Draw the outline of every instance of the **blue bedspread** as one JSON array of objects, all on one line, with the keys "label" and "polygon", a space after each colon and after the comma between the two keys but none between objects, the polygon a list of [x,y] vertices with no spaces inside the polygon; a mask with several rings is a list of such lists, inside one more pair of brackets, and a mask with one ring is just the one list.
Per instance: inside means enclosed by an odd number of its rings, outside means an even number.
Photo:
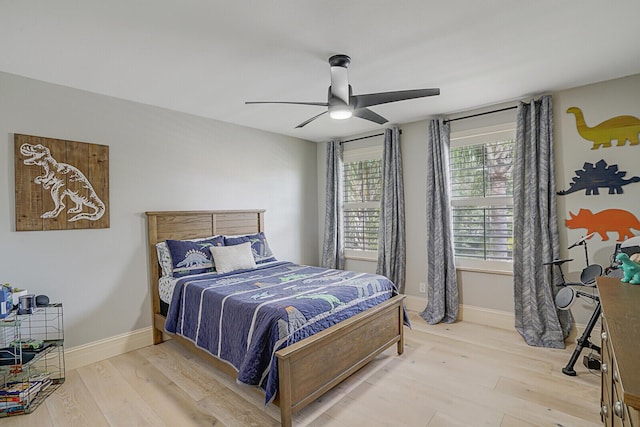
[{"label": "blue bedspread", "polygon": [[196,278],[185,277],[176,283],[165,326],[167,332],[176,333],[190,340],[213,355],[231,364],[238,372],[237,382],[258,386],[265,390],[265,402],[270,403],[275,396],[278,386],[276,351],[316,333],[388,299],[397,294],[396,286],[384,276],[298,265],[290,262],[280,262],[263,266],[253,270],[221,274],[200,275]]}]

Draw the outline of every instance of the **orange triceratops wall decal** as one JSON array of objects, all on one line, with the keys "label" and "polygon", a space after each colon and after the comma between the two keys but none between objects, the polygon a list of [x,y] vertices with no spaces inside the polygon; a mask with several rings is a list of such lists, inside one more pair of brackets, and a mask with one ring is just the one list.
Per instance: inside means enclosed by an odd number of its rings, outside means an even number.
[{"label": "orange triceratops wall decal", "polygon": [[577,107],[570,107],[566,112],[575,115],[577,130],[581,137],[593,143],[592,149],[597,149],[601,146],[607,147],[611,147],[611,140],[617,140],[617,146],[624,146],[628,140],[631,145],[639,145],[640,121],[637,117],[627,115],[614,117],[604,121],[596,126],[590,127],[586,124],[581,109]]},{"label": "orange triceratops wall decal", "polygon": [[566,226],[571,229],[582,228],[587,228],[587,234],[598,233],[604,242],[608,240],[607,232],[618,232],[618,241],[623,241],[627,238],[635,236],[631,229],[635,229],[640,230],[640,221],[631,213],[627,211],[619,209],[607,209],[594,214],[589,209],[581,209],[576,216],[570,212],[570,218],[565,221]]}]

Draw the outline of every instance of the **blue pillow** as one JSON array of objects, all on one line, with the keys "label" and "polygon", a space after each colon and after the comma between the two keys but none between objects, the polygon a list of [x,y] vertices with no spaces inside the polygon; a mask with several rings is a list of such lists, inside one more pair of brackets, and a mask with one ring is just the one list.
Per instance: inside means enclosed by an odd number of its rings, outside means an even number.
[{"label": "blue pillow", "polygon": [[180,277],[188,275],[214,271],[215,266],[209,247],[212,246],[224,246],[224,236],[217,236],[197,241],[181,240],[166,240],[171,255],[174,277]]},{"label": "blue pillow", "polygon": [[260,233],[249,235],[229,237],[225,236],[224,241],[224,246],[232,246],[247,242],[251,242],[252,251],[256,264],[258,264],[276,260],[267,242],[264,232],[258,232]]}]

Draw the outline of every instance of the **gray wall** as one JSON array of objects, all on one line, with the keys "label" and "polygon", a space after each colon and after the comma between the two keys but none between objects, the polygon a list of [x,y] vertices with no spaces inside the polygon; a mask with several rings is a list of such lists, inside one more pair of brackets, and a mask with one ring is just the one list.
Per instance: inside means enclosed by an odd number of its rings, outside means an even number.
[{"label": "gray wall", "polygon": [[[560,92],[554,95],[554,115],[557,161],[560,166],[556,169],[557,185],[559,190],[568,189],[576,170],[581,170],[585,162],[595,163],[603,159],[610,165],[618,165],[619,171],[626,171],[626,179],[635,176],[640,176],[640,145],[630,146],[628,142],[623,146],[616,146],[615,141],[610,148],[600,148],[592,151],[592,143],[582,138],[578,133],[574,116],[565,112],[571,107],[579,107],[584,114],[587,126],[593,127],[604,121],[617,116],[628,115],[640,118],[640,74],[631,76]],[[585,228],[570,229],[565,226],[565,220],[569,218],[569,212],[577,214],[580,209],[588,209],[595,213],[608,209],[622,209],[630,212],[640,219],[640,182],[623,186],[623,195],[609,195],[607,189],[601,188],[598,195],[587,196],[584,191],[558,197],[558,212],[561,246],[564,249],[588,233]],[[619,233],[609,231],[606,242],[597,234],[588,241],[589,262],[608,267]],[[583,247],[577,247],[570,250],[564,250],[563,257],[575,259],[567,265],[567,270],[573,273],[577,276],[585,264]],[[571,308],[576,318],[586,323],[588,316],[594,309],[592,302],[585,297]],[[631,229],[636,236],[640,235],[640,229]]]},{"label": "gray wall", "polygon": [[[309,142],[28,79],[0,72],[0,148],[2,163],[0,193],[0,280],[64,303],[67,346],[81,345],[151,325],[145,210],[266,208],[266,229],[272,249],[279,259],[316,265],[318,257],[316,145]],[[13,133],[19,133],[108,145],[110,150],[110,228],[98,230],[15,232]]]},{"label": "gray wall", "polygon": [[[571,106],[579,106],[585,114],[588,125],[592,126],[617,115],[632,115],[640,118],[640,74],[629,77],[553,93],[554,106],[557,190],[568,188],[576,169],[581,169],[585,161],[595,162],[603,158],[610,164],[619,164],[620,170],[627,170],[627,178],[640,175],[640,145],[591,150],[591,144],[580,137],[576,130],[575,119],[565,111]],[[401,139],[404,171],[406,214],[407,256],[406,294],[426,299],[426,295],[419,292],[419,284],[426,281],[426,174],[425,167],[427,151],[428,124],[426,120],[400,126],[403,132]],[[594,213],[602,209],[615,208],[629,210],[640,219],[640,183],[625,186],[623,195],[608,195],[606,190],[601,190],[601,196],[585,196],[584,192],[558,197],[559,228],[561,237],[562,257],[570,257],[576,260],[565,266],[565,272],[576,277],[584,266],[584,256],[581,248],[566,250],[567,246],[587,233],[584,229],[568,230],[564,223],[569,211],[576,213],[581,207],[591,209]],[[506,312],[513,312],[513,275],[458,269],[461,303],[465,305]],[[590,262],[609,266],[609,257],[613,251],[618,234],[609,232],[609,241],[603,241],[597,236],[589,241]],[[494,114],[452,123],[452,130],[463,130],[474,127],[494,125],[516,117],[513,111]],[[325,169],[324,164],[325,144],[318,144],[319,234],[323,235]],[[585,325],[594,309],[590,301],[584,298],[572,308],[577,322]],[[375,271],[375,264],[359,261],[348,263],[349,267],[362,271]],[[506,103],[450,116],[453,117],[496,109],[516,103]]]}]

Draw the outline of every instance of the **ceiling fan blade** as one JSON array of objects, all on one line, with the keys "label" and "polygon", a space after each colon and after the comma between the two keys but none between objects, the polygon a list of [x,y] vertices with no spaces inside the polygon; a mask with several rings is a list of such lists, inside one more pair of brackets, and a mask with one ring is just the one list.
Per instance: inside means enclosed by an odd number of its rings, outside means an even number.
[{"label": "ceiling fan blade", "polygon": [[397,91],[359,95],[354,95],[351,97],[355,99],[355,108],[361,108],[388,103],[393,102],[417,98],[439,95],[441,91],[437,88],[433,88],[429,89],[422,89]]},{"label": "ceiling fan blade", "polygon": [[296,128],[301,128],[310,123],[311,122],[324,114],[325,114],[329,111],[325,111],[303,122],[296,126]]},{"label": "ceiling fan blade", "polygon": [[321,106],[328,107],[328,103],[326,102],[302,102],[270,101],[248,101],[250,102],[245,102],[245,104],[285,104],[306,105]]},{"label": "ceiling fan blade", "polygon": [[325,111],[299,124],[296,128],[301,128],[328,112],[332,119],[345,119],[353,116],[380,124],[388,123],[387,119],[372,111],[368,107],[387,103],[431,96],[440,95],[440,89],[436,88],[396,91],[353,95],[351,86],[348,79],[348,68],[352,59],[347,55],[341,54],[330,56],[329,60],[331,79],[331,84],[328,89],[327,102],[300,102],[278,101],[248,101],[244,104],[281,104],[306,105],[328,107]]},{"label": "ceiling fan blade", "polygon": [[383,124],[388,122],[388,120],[373,111],[366,108],[358,108],[353,111],[353,116],[368,120],[374,122],[378,124]]}]

